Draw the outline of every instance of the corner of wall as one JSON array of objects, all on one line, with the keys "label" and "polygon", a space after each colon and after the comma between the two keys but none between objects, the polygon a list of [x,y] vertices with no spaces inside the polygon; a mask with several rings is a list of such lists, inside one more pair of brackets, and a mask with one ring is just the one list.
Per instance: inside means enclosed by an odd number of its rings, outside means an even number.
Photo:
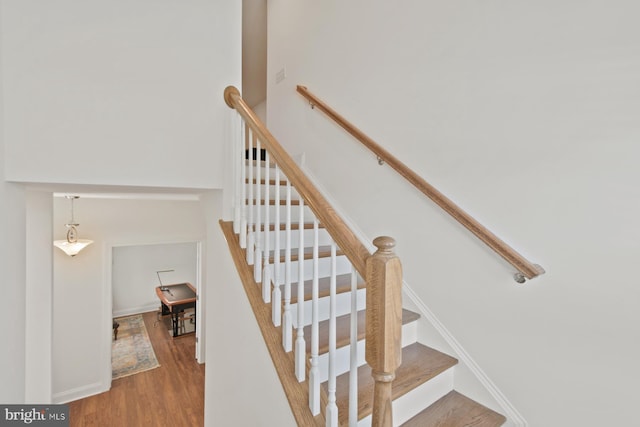
[{"label": "corner of wall", "polygon": [[[2,358],[1,362],[3,367],[0,371],[0,383],[4,385],[0,390],[0,402],[20,404],[25,402],[26,377],[25,324],[26,292],[25,285],[26,281],[25,206],[25,192],[21,185],[7,183],[2,179],[0,183],[0,271],[2,271],[3,293],[4,300],[10,302],[5,305],[4,318],[13,319],[11,328],[2,328],[2,338],[3,348],[12,350],[2,352]],[[3,176],[3,170],[4,164],[0,163],[0,176]]]}]

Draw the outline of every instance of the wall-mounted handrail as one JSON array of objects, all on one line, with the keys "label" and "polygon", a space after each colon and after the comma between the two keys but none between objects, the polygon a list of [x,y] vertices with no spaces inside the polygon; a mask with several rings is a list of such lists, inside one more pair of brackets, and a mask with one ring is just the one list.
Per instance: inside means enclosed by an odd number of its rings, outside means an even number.
[{"label": "wall-mounted handrail", "polygon": [[539,265],[532,263],[481,224],[439,191],[394,156],[321,100],[310,92],[305,86],[297,85],[297,91],[311,103],[312,107],[317,108],[323,112],[350,134],[373,152],[380,162],[384,162],[390,166],[466,228],[519,271],[515,277],[517,281],[523,282],[525,277],[531,279],[543,274],[545,270]]},{"label": "wall-mounted handrail", "polygon": [[268,150],[272,158],[278,165],[316,216],[362,277],[366,277],[366,260],[371,254],[347,225],[336,213],[333,207],[315,187],[280,144],[243,100],[237,88],[230,86],[225,89],[224,96],[226,104],[237,111],[244,119],[254,133],[258,134]]}]

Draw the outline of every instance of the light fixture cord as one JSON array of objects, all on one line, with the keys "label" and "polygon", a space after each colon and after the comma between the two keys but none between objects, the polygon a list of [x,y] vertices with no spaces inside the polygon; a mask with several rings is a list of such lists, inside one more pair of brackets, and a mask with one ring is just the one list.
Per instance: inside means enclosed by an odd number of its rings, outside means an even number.
[{"label": "light fixture cord", "polygon": [[71,224],[75,224],[74,217],[74,199],[72,196],[71,201]]}]

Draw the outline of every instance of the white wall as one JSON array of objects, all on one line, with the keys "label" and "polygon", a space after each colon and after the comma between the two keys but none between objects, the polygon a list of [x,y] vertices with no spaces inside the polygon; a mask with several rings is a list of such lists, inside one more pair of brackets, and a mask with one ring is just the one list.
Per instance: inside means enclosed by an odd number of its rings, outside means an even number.
[{"label": "white wall", "polygon": [[243,98],[251,108],[255,108],[256,105],[265,101],[266,97],[267,40],[267,0],[242,0],[242,83],[243,89],[242,94]]},{"label": "white wall", "polygon": [[[144,245],[131,245],[114,247],[112,251],[112,276],[113,316],[116,317],[156,310],[159,306],[159,301],[155,291],[156,287],[160,285],[158,274],[163,285],[167,285],[186,282],[191,283],[194,287],[198,285],[197,280],[198,274],[197,243],[193,242]],[[171,272],[156,273],[163,270],[175,270]]]},{"label": "white wall", "polygon": [[190,0],[177,2],[168,0],[114,1],[103,2],[23,0],[2,2],[2,54],[6,150],[6,178],[15,181],[210,188],[221,188],[223,184],[223,147],[225,106],[222,94],[228,84],[240,85],[240,6],[231,1]]},{"label": "white wall", "polygon": [[[229,111],[222,99],[223,88],[230,84],[241,86],[241,4],[232,0],[209,2],[201,0],[173,1],[99,2],[26,0],[18,2],[1,0],[0,41],[2,92],[2,128],[0,148],[0,264],[3,294],[10,303],[4,315],[16,320],[16,328],[3,328],[2,369],[0,403],[19,403],[25,400],[25,359],[43,361],[25,353],[25,314],[26,296],[26,266],[33,270],[30,277],[41,277],[52,269],[51,263],[39,265],[34,259],[26,260],[25,227],[26,205],[23,186],[5,181],[80,184],[75,190],[87,191],[86,183],[131,186],[213,188],[225,186],[225,122]],[[109,356],[95,354],[100,343],[94,328],[110,329],[108,324],[99,325],[98,317],[110,317],[110,296],[104,286],[108,272],[100,256],[107,248],[96,243],[81,254],[84,262],[54,252],[57,272],[53,323],[60,326],[53,333],[53,340],[60,338],[52,357],[61,363],[54,368],[53,389],[58,401],[102,388],[100,378],[110,373],[93,369]],[[161,232],[151,230],[159,221],[152,220],[134,225],[162,243],[186,238],[173,227]],[[132,242],[122,235],[120,243],[140,243],[134,234]],[[87,222],[81,228],[81,233],[91,231]],[[38,239],[49,242],[52,236],[41,235]],[[64,213],[57,227],[69,220]],[[42,213],[37,209],[29,214],[36,218]],[[68,334],[78,332],[78,339],[70,339]]]},{"label": "white wall", "polygon": [[257,116],[258,116],[265,124],[267,120],[266,111],[266,99],[258,104],[252,107],[252,109]]},{"label": "white wall", "polygon": [[[640,288],[634,266],[640,251],[640,169],[636,164],[640,154],[640,29],[636,21],[640,5],[630,1],[436,2],[326,2],[276,0],[269,2],[268,119],[271,132],[295,155],[305,152],[307,165],[346,215],[371,238],[384,233],[396,237],[407,283],[429,307],[532,426],[580,426],[629,425],[635,418],[635,378],[640,378],[638,333]],[[522,253],[548,270],[545,275],[522,286],[511,280],[512,269],[427,200],[326,119],[295,92],[295,84],[304,84]],[[288,78],[276,86],[275,74],[285,66]]]},{"label": "white wall", "polygon": [[[81,224],[78,228],[80,238],[91,238],[95,242],[72,259],[58,249],[54,253],[54,271],[53,392],[54,401],[60,402],[71,400],[105,390],[110,386],[110,360],[111,322],[112,312],[110,282],[112,248],[129,245],[158,244],[205,241],[205,220],[203,207],[199,201],[79,198],[75,203],[75,220]],[[70,220],[70,202],[64,198],[54,198],[53,230],[55,239],[63,238],[66,231],[64,224]],[[105,362],[108,369],[109,375],[105,380]]]},{"label": "white wall", "polygon": [[[205,426],[250,426],[263,427],[296,425],[289,405],[258,326],[222,233],[217,222],[209,222],[207,246],[213,249],[207,254],[209,266],[214,273],[211,279],[207,300],[208,313],[206,381],[205,386]],[[221,203],[212,199],[210,203]],[[251,409],[247,410],[249,401]]]},{"label": "white wall", "polygon": [[52,354],[53,322],[52,304],[53,288],[52,267],[53,247],[51,243],[52,229],[53,203],[50,193],[42,191],[26,191],[26,198],[26,288],[25,327],[25,402],[46,404],[52,402]]},{"label": "white wall", "polygon": [[[13,403],[17,404],[25,403],[25,332],[24,328],[26,301],[25,273],[26,269],[25,218],[25,193],[23,188],[19,185],[0,182],[0,287],[5,303],[3,315],[11,321],[7,324],[16,327],[3,327],[0,333],[0,339],[3,344],[0,349],[0,383],[4,385],[0,390],[0,402],[6,404]],[[0,176],[3,168],[3,162],[0,162]]]},{"label": "white wall", "polygon": [[[25,329],[19,325],[24,325],[26,302],[26,245],[25,241],[26,229],[25,213],[26,209],[26,197],[22,185],[5,183],[6,168],[5,161],[6,155],[4,134],[1,130],[6,126],[3,113],[4,106],[0,104],[0,292],[2,292],[4,301],[10,301],[4,308],[4,317],[13,320],[12,324],[17,327],[2,327],[0,333],[0,340],[3,344],[0,348],[0,385],[0,402],[7,404],[12,403],[18,404],[25,402],[25,368],[26,364],[25,355]],[[0,67],[0,79],[5,74]],[[0,97],[5,89],[0,85]],[[0,43],[0,56],[4,50]],[[0,20],[3,11],[0,7]]]}]

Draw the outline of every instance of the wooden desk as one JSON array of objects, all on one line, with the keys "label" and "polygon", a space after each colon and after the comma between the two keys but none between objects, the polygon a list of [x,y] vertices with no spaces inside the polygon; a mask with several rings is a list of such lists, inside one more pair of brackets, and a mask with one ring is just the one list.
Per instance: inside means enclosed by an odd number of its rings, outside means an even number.
[{"label": "wooden desk", "polygon": [[183,335],[179,333],[179,317],[180,313],[187,309],[194,308],[194,325],[195,323],[195,314],[197,297],[195,288],[189,283],[183,283],[179,284],[165,285],[156,287],[156,293],[161,302],[161,312],[162,316],[171,315],[173,332],[173,337]]}]

